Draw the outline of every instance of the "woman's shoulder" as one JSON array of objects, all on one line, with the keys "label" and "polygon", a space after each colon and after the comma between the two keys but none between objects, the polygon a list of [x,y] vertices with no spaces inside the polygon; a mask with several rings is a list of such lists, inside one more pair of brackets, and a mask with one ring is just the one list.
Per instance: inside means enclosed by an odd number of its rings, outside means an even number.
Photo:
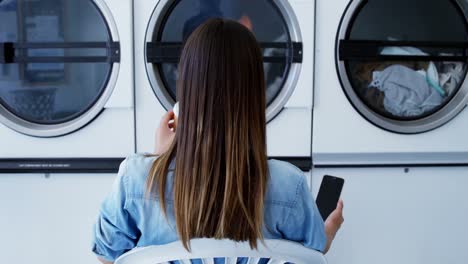
[{"label": "woman's shoulder", "polygon": [[130,155],[124,160],[127,164],[127,166],[135,166],[139,167],[151,165],[157,157],[155,155],[147,153],[135,153]]},{"label": "woman's shoulder", "polygon": [[306,179],[304,173],[300,169],[293,165],[287,162],[276,160],[268,160],[269,174],[269,180],[267,192],[267,202],[272,202],[278,204],[282,204],[287,206],[292,207],[301,191],[304,184],[306,184]]},{"label": "woman's shoulder", "polygon": [[119,170],[119,174],[122,174],[122,177],[125,178],[125,182],[127,186],[127,192],[132,195],[143,195],[144,193],[147,178],[150,172],[152,166],[154,162],[157,157],[153,155],[144,153],[130,154],[122,163]]},{"label": "woman's shoulder", "polygon": [[297,167],[290,163],[283,161],[273,159],[269,159],[271,160],[268,160],[268,164],[270,175],[272,179],[273,180],[280,181],[284,181],[296,183],[302,182],[304,179],[304,173]]}]

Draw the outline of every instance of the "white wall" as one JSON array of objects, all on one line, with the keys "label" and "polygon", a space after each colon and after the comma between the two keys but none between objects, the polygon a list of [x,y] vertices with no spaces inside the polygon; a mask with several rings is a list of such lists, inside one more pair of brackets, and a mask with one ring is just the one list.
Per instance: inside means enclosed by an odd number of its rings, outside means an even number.
[{"label": "white wall", "polygon": [[349,264],[414,264],[418,263],[431,264],[458,264],[467,263],[468,255],[468,167],[461,168],[411,168],[407,174],[403,168],[335,169],[314,169],[312,178],[313,192],[317,193],[322,177],[327,174],[345,178],[345,183],[342,195],[345,204],[344,215],[345,221],[327,258],[330,264],[344,263]]}]

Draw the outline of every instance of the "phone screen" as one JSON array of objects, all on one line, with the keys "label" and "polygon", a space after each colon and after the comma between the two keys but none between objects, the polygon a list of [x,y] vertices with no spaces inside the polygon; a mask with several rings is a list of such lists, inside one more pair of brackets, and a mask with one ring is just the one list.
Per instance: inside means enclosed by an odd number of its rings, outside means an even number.
[{"label": "phone screen", "polygon": [[324,222],[330,214],[335,210],[340,197],[341,193],[344,183],[344,179],[332,176],[327,175],[323,177],[323,179],[319,191],[316,201],[317,206],[322,217]]}]

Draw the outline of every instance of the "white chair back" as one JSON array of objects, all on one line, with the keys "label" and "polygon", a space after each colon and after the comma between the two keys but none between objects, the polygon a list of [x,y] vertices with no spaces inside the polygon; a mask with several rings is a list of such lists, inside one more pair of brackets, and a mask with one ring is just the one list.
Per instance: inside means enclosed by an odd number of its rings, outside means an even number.
[{"label": "white chair back", "polygon": [[287,263],[298,264],[325,264],[327,263],[322,253],[305,247],[301,244],[294,242],[283,240],[265,240],[265,243],[259,242],[257,250],[252,250],[248,242],[236,242],[229,240],[203,239],[194,239],[190,241],[191,252],[188,252],[179,241],[164,245],[136,248],[128,252],[117,259],[115,264],[164,264],[172,262],[184,264],[195,263],[211,264],[218,263],[224,259],[221,263],[230,264],[236,264],[239,258],[249,259],[243,263],[253,264],[263,263],[274,264],[283,264]]}]

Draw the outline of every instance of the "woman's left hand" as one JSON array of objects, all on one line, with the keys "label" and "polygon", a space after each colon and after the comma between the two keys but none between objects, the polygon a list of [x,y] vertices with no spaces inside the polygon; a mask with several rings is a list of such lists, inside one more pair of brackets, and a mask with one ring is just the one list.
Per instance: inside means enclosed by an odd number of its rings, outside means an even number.
[{"label": "woman's left hand", "polygon": [[172,110],[166,113],[162,118],[160,122],[159,126],[156,132],[155,153],[156,155],[160,155],[164,154],[168,150],[172,143],[175,137],[175,116]]},{"label": "woman's left hand", "polygon": [[344,221],[343,214],[343,209],[344,205],[342,200],[339,200],[339,201],[336,208],[328,217],[325,222],[325,231],[327,239],[327,242],[324,253],[327,253],[331,246],[332,242],[335,238],[336,234],[341,227]]}]

